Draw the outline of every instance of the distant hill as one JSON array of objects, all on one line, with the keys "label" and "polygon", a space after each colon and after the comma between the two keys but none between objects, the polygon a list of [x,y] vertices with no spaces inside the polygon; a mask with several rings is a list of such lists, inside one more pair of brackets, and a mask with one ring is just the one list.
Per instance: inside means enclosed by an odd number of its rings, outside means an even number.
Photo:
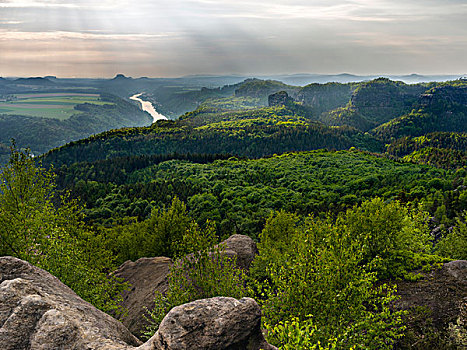
[{"label": "distant hill", "polygon": [[55,82],[52,81],[46,78],[38,77],[34,77],[30,78],[21,78],[14,80],[15,85],[16,84],[27,85],[55,85]]},{"label": "distant hill", "polygon": [[311,108],[316,119],[319,119],[320,115],[325,112],[328,112],[337,108],[342,107],[348,104],[353,92],[358,85],[356,84],[350,84],[332,83],[320,84],[314,83],[305,86],[298,92],[296,97],[297,101]]},{"label": "distant hill", "polygon": [[[47,162],[69,164],[81,161],[94,161],[116,156],[130,156],[178,153],[229,154],[251,157],[260,157],[290,151],[314,150],[319,148],[344,149],[355,147],[370,151],[382,151],[382,143],[405,136],[419,136],[426,132],[445,131],[463,131],[467,126],[465,119],[466,93],[463,81],[409,85],[384,78],[379,78],[368,82],[344,84],[337,83],[311,84],[304,87],[294,87],[277,81],[250,79],[238,84],[212,89],[205,88],[180,94],[178,102],[189,104],[198,99],[198,107],[173,122],[159,122],[148,128],[131,128],[104,133],[49,152],[45,158]],[[424,118],[411,122],[411,129],[401,128],[409,116],[414,118],[422,111],[438,121],[427,124]],[[269,101],[272,107],[261,107]],[[150,94],[144,94],[145,98],[150,98]],[[407,130],[406,134],[396,130]]]},{"label": "distant hill", "polygon": [[239,84],[235,91],[235,97],[249,97],[262,99],[265,104],[268,96],[279,91],[286,91],[289,95],[294,96],[296,95],[300,88],[301,87],[287,85],[279,81],[270,80],[250,79],[246,79],[243,83]]},{"label": "distant hill", "polygon": [[395,139],[406,136],[419,136],[424,134],[438,131],[455,132],[467,132],[467,80],[458,80],[454,82],[439,84],[428,90],[419,97],[417,103],[411,111],[376,128],[373,132],[376,136],[384,140],[388,140]]},{"label": "distant hill", "polygon": [[286,106],[221,112],[207,108],[201,108],[186,115],[178,121],[159,121],[147,128],[128,128],[106,132],[67,145],[50,151],[44,156],[44,162],[58,165],[86,161],[94,161],[114,157],[179,153],[180,154],[228,154],[251,157],[259,157],[292,151],[299,151],[325,148],[334,149],[347,149],[353,146],[372,151],[382,150],[382,145],[375,139],[364,135],[354,129],[346,127],[332,128],[298,115]]},{"label": "distant hill", "polygon": [[400,82],[395,82],[385,78],[379,78],[368,82],[359,83],[354,89],[349,102],[346,106],[330,112],[321,117],[322,121],[329,125],[346,125],[351,126],[363,131],[367,131],[381,124],[406,113],[410,111],[420,95],[427,87],[423,85],[410,85]]}]

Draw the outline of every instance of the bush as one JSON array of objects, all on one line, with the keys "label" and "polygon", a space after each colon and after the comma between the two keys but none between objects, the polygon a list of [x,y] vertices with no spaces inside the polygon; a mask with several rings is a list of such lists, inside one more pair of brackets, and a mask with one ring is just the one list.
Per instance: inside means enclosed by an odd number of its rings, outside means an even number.
[{"label": "bush", "polygon": [[377,272],[379,279],[395,277],[401,277],[410,278],[410,271],[420,267],[425,262],[435,262],[442,259],[429,255],[431,248],[429,231],[427,221],[428,214],[418,210],[411,210],[397,201],[385,203],[380,197],[364,202],[359,206],[354,207],[338,217],[338,225],[346,226],[352,239],[360,244],[362,248],[362,264],[367,265],[369,270]]},{"label": "bush", "polygon": [[236,260],[223,254],[223,247],[213,247],[216,242],[215,235],[215,227],[208,222],[205,229],[201,230],[193,221],[183,237],[179,251],[192,251],[190,255],[178,258],[170,272],[168,292],[164,295],[156,291],[154,300],[155,308],[149,311],[146,319],[150,322],[143,334],[149,339],[157,330],[161,321],[172,308],[195,300],[220,296],[233,297],[239,299],[250,294],[246,285],[246,277],[244,272],[236,267]]},{"label": "bush", "polygon": [[462,218],[457,218],[457,225],[452,228],[450,232],[438,243],[437,247],[437,251],[440,255],[454,259],[467,260],[467,226],[466,222],[467,218],[467,212],[464,212]]},{"label": "bush", "polygon": [[46,270],[57,277],[83,298],[104,311],[119,311],[120,292],[127,286],[106,275],[114,267],[112,255],[102,247],[102,238],[89,232],[85,229],[80,207],[66,195],[60,196],[56,192],[53,172],[38,168],[29,152],[18,152],[12,147],[9,163],[1,170],[0,177],[0,255],[11,255],[29,262]]},{"label": "bush", "polygon": [[[266,267],[268,286],[260,285],[257,290],[264,290],[264,295],[260,298],[264,313],[265,326],[268,330],[268,340],[275,345],[288,349],[320,349],[337,348],[341,349],[364,348],[390,349],[395,341],[401,337],[404,329],[401,319],[403,312],[391,312],[388,305],[395,299],[394,288],[386,286],[376,287],[376,274],[366,270],[362,262],[365,255],[365,251],[359,241],[354,238],[348,227],[342,220],[334,221],[329,216],[323,219],[309,217],[302,223],[298,223],[292,214],[279,213],[276,217],[271,217],[260,237],[266,240],[275,236],[275,225],[270,225],[279,220],[288,227],[289,234],[282,242],[289,242],[285,245],[275,242],[274,245],[283,247],[281,252],[260,245],[258,261],[268,262]],[[295,221],[295,227],[290,225]]]}]

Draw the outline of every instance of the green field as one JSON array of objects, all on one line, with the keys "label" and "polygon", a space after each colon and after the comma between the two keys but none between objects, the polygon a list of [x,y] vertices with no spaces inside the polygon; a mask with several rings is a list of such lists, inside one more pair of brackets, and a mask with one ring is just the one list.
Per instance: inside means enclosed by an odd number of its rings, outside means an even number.
[{"label": "green field", "polygon": [[0,114],[5,114],[38,117],[50,118],[62,120],[68,119],[71,115],[81,113],[74,108],[77,104],[88,103],[100,105],[109,104],[113,104],[111,103],[101,101],[100,96],[97,94],[63,93],[32,93],[30,94],[20,94],[14,95],[14,100],[0,102]]}]

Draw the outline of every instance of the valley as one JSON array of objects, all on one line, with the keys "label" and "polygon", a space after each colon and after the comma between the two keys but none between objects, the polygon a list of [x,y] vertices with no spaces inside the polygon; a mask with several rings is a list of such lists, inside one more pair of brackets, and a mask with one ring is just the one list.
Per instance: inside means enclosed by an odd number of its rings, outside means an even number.
[{"label": "valley", "polygon": [[[382,77],[360,82],[327,82],[296,86],[275,80],[200,77],[181,79],[134,79],[119,75],[109,80],[62,81],[34,81],[35,85],[6,84],[0,107],[0,155],[4,163],[0,185],[0,211],[1,255],[13,255],[46,269],[96,307],[118,318],[127,299],[152,307],[139,322],[140,307],[131,309],[131,321],[121,318],[140,340],[158,336],[171,309],[222,296],[237,298],[250,297],[257,300],[269,343],[285,349],[295,348],[297,342],[310,350],[317,344],[326,344],[321,349],[412,349],[411,344],[420,344],[419,349],[455,349],[463,341],[462,305],[466,285],[447,276],[453,267],[461,277],[467,254],[467,79],[409,84]],[[120,271],[125,280],[140,285],[121,271],[149,265],[167,272],[162,283],[151,289],[151,301],[139,299],[127,285],[107,276],[110,271]],[[215,248],[220,242],[241,239],[255,245],[247,270],[238,270],[231,251]],[[428,303],[410,296],[414,288],[422,294],[450,295],[453,303]],[[15,138],[18,149],[9,150],[10,137]],[[382,337],[367,336],[381,331]],[[292,332],[298,339],[287,338]],[[25,148],[29,145],[34,157]]]}]

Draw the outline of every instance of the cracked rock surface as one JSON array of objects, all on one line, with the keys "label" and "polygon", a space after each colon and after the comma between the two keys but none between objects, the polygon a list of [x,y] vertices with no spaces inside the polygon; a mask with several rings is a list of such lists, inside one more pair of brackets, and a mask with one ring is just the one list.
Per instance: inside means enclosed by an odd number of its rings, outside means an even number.
[{"label": "cracked rock surface", "polygon": [[5,350],[101,350],[169,350],[188,349],[244,350],[276,349],[265,342],[260,328],[261,312],[259,307],[253,299],[245,298],[238,300],[231,298],[218,297],[196,301],[173,308],[164,319],[158,332],[143,345],[123,324],[84,301],[70,289],[49,273],[15,257],[0,257],[0,349]]}]

